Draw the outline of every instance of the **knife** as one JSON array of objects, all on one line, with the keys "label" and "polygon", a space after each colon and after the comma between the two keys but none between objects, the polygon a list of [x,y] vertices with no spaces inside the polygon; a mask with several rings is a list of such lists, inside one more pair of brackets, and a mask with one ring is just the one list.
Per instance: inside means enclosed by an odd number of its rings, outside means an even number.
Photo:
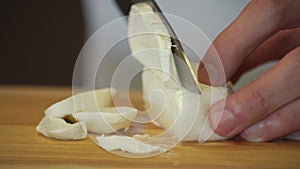
[{"label": "knife", "polygon": [[170,24],[165,16],[157,4],[154,0],[116,0],[116,2],[122,11],[124,15],[128,15],[131,5],[141,2],[147,3],[152,7],[154,12],[158,12],[160,17],[162,21],[166,27],[170,36],[172,45],[172,51],[176,68],[179,78],[183,87],[192,92],[197,94],[201,94],[201,90],[196,76],[188,57],[184,51],[182,46]]}]

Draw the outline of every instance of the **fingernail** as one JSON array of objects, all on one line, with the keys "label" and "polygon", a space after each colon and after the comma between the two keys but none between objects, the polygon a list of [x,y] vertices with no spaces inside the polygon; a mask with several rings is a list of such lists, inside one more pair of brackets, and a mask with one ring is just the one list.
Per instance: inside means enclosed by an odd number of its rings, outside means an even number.
[{"label": "fingernail", "polygon": [[258,142],[263,141],[262,137],[264,136],[266,128],[265,122],[262,121],[254,125],[247,129],[241,134],[243,138],[249,141],[256,142]]},{"label": "fingernail", "polygon": [[222,136],[230,136],[232,135],[228,135],[235,129],[236,125],[236,120],[232,113],[229,111],[225,109],[215,109],[217,110],[212,109],[212,111],[210,115],[211,119],[211,126],[216,133]]}]

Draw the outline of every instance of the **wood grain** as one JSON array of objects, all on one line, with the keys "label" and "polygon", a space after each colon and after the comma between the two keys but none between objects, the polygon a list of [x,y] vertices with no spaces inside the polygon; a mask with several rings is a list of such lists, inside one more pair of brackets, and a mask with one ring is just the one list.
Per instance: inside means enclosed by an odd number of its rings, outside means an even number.
[{"label": "wood grain", "polygon": [[[219,142],[213,142],[201,144],[195,143],[182,143],[168,152],[151,158],[137,159],[126,158],[117,156],[105,151],[100,148],[89,139],[78,141],[63,141],[46,138],[36,132],[35,127],[43,115],[43,110],[55,102],[67,97],[71,94],[71,89],[66,87],[15,86],[0,86],[0,111],[1,115],[0,122],[0,168],[209,168],[213,169],[228,168],[262,168],[269,169],[273,168],[280,169],[295,169],[300,168],[300,142],[297,142],[284,140],[266,143],[251,143],[240,140],[231,140]],[[142,104],[139,93],[132,96],[134,102],[139,105]]]}]

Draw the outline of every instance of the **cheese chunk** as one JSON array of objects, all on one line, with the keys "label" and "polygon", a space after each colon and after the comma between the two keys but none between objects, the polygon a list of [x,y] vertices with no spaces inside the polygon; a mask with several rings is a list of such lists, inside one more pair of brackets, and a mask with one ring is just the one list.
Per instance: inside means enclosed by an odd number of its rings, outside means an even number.
[{"label": "cheese chunk", "polygon": [[73,114],[73,117],[79,121],[83,121],[86,122],[87,126],[87,130],[94,133],[103,134],[112,133],[118,130],[125,128],[130,127],[131,122],[134,120],[137,114],[137,110],[135,108],[129,107],[106,107],[108,108],[103,108],[102,107],[101,112],[80,112]]},{"label": "cheese chunk", "polygon": [[65,120],[55,117],[49,116],[44,116],[36,128],[37,131],[47,137],[64,140],[76,140],[83,139],[87,137],[87,133],[86,124],[85,122],[79,122],[74,124],[70,124],[65,121]]},{"label": "cheese chunk", "polygon": [[[223,87],[212,87],[199,84],[202,89],[201,95],[190,92],[181,86],[178,75],[177,75],[171,49],[171,41],[170,36],[165,26],[157,13],[152,10],[151,6],[146,3],[138,3],[131,7],[128,24],[129,42],[132,54],[134,58],[144,65],[145,69],[142,74],[143,93],[143,97],[147,111],[150,117],[155,120],[155,123],[173,135],[184,141],[197,141],[201,142],[209,140],[218,140],[227,139],[214,133],[207,119],[210,106],[217,101],[225,98],[228,94],[227,88]],[[196,65],[193,69],[197,69]]]}]

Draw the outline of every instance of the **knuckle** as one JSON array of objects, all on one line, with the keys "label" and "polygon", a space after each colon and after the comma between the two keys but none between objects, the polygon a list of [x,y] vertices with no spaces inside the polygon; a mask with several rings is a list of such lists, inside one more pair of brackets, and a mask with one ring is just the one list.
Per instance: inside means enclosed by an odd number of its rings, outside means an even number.
[{"label": "knuckle", "polygon": [[294,58],[293,59],[295,60],[295,64],[299,70],[300,68],[300,46],[298,46],[295,50],[294,48],[293,56]]},{"label": "knuckle", "polygon": [[300,118],[299,109],[300,99],[299,99],[293,103],[282,108],[282,110],[279,110],[276,115],[279,122],[279,123],[289,125],[298,124],[300,127],[300,122],[299,124]]},{"label": "knuckle", "polygon": [[272,12],[273,13],[282,12],[280,11],[286,10],[290,8],[291,8],[293,0],[254,0],[255,5],[259,7],[263,7],[264,9],[268,9],[267,10]]},{"label": "knuckle", "polygon": [[291,62],[291,64],[294,70],[298,72],[300,71],[300,46],[297,47],[286,55],[284,58],[286,61],[287,62]]},{"label": "knuckle", "polygon": [[277,112],[276,115],[277,120],[278,118],[278,123],[280,124],[284,124],[288,121],[291,121],[293,115],[292,115],[293,113],[291,109],[287,108],[284,108],[286,109]]},{"label": "knuckle", "polygon": [[274,8],[281,9],[285,8],[289,6],[289,3],[290,5],[292,1],[290,0],[272,0],[268,1]]},{"label": "knuckle", "polygon": [[275,13],[281,13],[281,14],[287,11],[292,8],[293,0],[268,0],[270,1],[265,1],[270,7],[271,8],[272,8]]},{"label": "knuckle", "polygon": [[272,18],[277,18],[277,21],[279,25],[281,24],[282,26],[286,24],[289,12],[290,12],[293,7],[294,0],[254,0],[254,5],[264,11],[265,14],[269,16],[272,16]]},{"label": "knuckle", "polygon": [[253,100],[253,105],[251,105],[254,111],[260,114],[267,114],[269,111],[270,107],[269,103],[271,99],[271,98],[268,97],[266,90],[264,92],[255,88],[249,91],[250,95],[250,96]]}]

